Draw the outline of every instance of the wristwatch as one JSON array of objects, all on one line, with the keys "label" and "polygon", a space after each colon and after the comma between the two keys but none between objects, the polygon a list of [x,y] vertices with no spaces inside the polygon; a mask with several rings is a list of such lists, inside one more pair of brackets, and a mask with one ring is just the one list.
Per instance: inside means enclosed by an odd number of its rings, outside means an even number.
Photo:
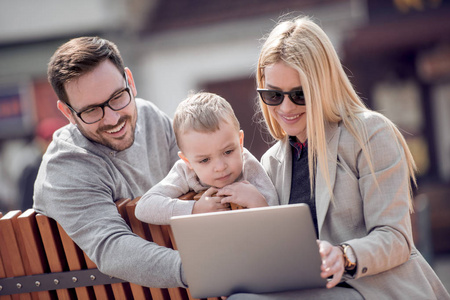
[{"label": "wristwatch", "polygon": [[339,246],[341,249],[343,253],[344,262],[344,266],[346,271],[350,271],[355,269],[357,264],[356,261],[356,257],[354,252],[351,246],[347,244],[340,244]]}]

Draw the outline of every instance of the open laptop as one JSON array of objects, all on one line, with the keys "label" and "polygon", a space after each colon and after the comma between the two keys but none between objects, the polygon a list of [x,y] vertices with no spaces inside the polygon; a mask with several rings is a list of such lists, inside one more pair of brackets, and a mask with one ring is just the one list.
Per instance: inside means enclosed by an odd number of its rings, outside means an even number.
[{"label": "open laptop", "polygon": [[276,292],[310,288],[324,287],[327,280],[320,277],[321,260],[309,208],[306,204],[295,204],[260,208],[173,217],[170,221],[175,240],[176,246],[179,251],[190,292],[194,298],[203,298],[225,296],[240,292],[251,293],[259,293]]}]

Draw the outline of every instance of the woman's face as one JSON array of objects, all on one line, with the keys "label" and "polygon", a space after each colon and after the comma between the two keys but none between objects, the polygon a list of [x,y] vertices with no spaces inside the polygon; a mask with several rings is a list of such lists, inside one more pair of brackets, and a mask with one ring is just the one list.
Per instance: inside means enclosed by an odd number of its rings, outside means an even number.
[{"label": "woman's face", "polygon": [[[272,117],[276,120],[288,136],[296,136],[299,141],[303,142],[307,139],[306,132],[306,106],[297,105],[290,100],[287,94],[286,94],[282,103],[277,106],[268,106],[268,109]],[[283,62],[279,62],[265,68],[264,72],[266,89],[272,89],[287,92],[299,89],[302,85],[300,79],[299,73],[294,69]]]}]

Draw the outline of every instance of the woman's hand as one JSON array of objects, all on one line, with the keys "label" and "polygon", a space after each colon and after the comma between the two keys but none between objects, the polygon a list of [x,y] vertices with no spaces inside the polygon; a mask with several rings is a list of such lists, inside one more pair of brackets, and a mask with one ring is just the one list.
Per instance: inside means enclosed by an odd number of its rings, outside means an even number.
[{"label": "woman's hand", "polygon": [[230,210],[230,205],[227,203],[223,204],[221,203],[222,197],[213,194],[215,194],[218,190],[214,187],[210,188],[204,192],[200,199],[195,202],[192,212],[194,214],[210,212],[214,212],[221,211]]},{"label": "woman's hand", "polygon": [[331,245],[328,241],[322,241],[318,240],[317,242],[319,246],[319,252],[321,256],[322,260],[321,271],[321,278],[327,278],[333,276],[331,280],[327,283],[326,287],[331,288],[337,285],[340,281],[344,272],[344,261],[343,254],[339,247]]},{"label": "woman's hand", "polygon": [[247,181],[242,181],[240,182],[235,182],[222,188],[217,192],[217,196],[222,196],[222,204],[230,203],[234,203],[239,205],[245,208],[253,208],[257,207],[268,206],[265,197],[257,190],[255,186],[251,184]]}]

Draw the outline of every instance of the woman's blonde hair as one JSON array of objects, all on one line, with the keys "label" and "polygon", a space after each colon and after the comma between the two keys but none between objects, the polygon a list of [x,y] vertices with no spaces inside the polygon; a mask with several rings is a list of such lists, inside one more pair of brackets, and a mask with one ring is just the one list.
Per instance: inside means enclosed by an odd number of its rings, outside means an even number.
[{"label": "woman's blonde hair", "polygon": [[240,125],[231,105],[223,98],[217,94],[204,92],[200,92],[198,93],[192,93],[184,100],[179,104],[175,112],[173,122],[173,127],[177,142],[180,149],[182,148],[181,138],[186,131],[193,130],[199,132],[214,132],[220,129],[220,123],[223,122],[229,123],[235,127],[238,133],[240,129]]},{"label": "woman's blonde hair", "polygon": [[[325,127],[327,123],[343,122],[344,125],[355,138],[361,147],[364,155],[368,162],[373,176],[375,176],[369,149],[364,142],[367,138],[367,131],[362,121],[356,115],[369,110],[357,95],[342,67],[340,60],[330,40],[323,30],[308,17],[299,17],[289,20],[280,22],[267,37],[260,52],[257,69],[257,88],[265,88],[265,81],[264,72],[265,68],[279,62],[283,62],[298,71],[306,100],[308,151],[311,193],[314,191],[315,166],[318,160],[322,167],[320,171],[326,180],[331,195],[333,195],[328,168],[328,160],[327,145],[325,135]],[[270,115],[267,105],[260,99],[259,104],[269,131],[276,140],[282,140],[286,135],[278,122]],[[415,164],[405,140],[400,132],[392,122],[383,117],[386,123],[391,127],[404,151],[409,170],[409,174],[415,184]],[[412,196],[412,188],[410,184],[410,196]]]}]

